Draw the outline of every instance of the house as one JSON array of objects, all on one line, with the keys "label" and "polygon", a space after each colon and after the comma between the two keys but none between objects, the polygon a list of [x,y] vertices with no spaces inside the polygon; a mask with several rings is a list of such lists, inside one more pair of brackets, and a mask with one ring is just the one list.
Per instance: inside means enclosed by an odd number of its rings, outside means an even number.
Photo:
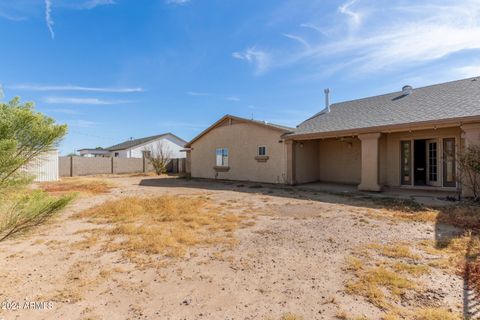
[{"label": "house", "polygon": [[294,129],[260,121],[250,120],[230,115],[226,115],[186,144],[187,158],[187,170],[193,177],[217,179],[240,180],[276,183],[286,183],[287,174],[286,157],[285,159],[286,149],[282,135]]},{"label": "house", "polygon": [[98,148],[90,149],[89,148],[79,149],[78,151],[81,157],[110,157],[110,151],[102,148],[100,147],[96,147]]},{"label": "house", "polygon": [[[266,163],[269,171],[274,171],[277,175],[286,173],[285,183],[292,185],[313,182],[324,182],[354,184],[363,191],[381,191],[383,187],[415,188],[456,191],[460,189],[456,159],[459,152],[469,145],[480,144],[480,78],[476,77],[419,88],[404,86],[400,91],[377,96],[329,105],[329,93],[326,89],[326,108],[303,122],[290,132],[286,129],[269,135],[269,141],[278,140],[285,149],[283,157]],[[188,144],[191,148],[190,155],[191,176],[212,177],[210,171],[220,163],[213,155],[220,148],[231,145],[228,151],[228,171],[236,174],[215,173],[215,177],[239,180],[253,180],[267,182],[283,182],[261,172],[252,171],[252,165],[248,162],[252,149],[264,143],[264,134],[249,132],[254,124],[239,126],[217,124]],[[208,174],[199,172],[199,168],[207,169],[210,165]]]},{"label": "house", "polygon": [[80,155],[86,157],[109,157],[132,158],[143,158],[146,152],[150,152],[160,148],[170,151],[170,158],[176,159],[177,158],[184,158],[186,157],[185,153],[181,151],[187,142],[186,141],[171,133],[157,135],[143,138],[128,140],[123,142],[106,148],[84,149],[79,150]]}]

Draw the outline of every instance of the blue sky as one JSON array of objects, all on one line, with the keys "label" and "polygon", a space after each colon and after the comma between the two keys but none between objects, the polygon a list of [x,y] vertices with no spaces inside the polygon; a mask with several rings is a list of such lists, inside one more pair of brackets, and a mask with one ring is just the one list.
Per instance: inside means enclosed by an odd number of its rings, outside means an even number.
[{"label": "blue sky", "polygon": [[420,86],[480,75],[480,0],[395,1],[379,0],[336,1],[332,0],[67,0],[0,0],[0,28],[3,47],[0,53],[0,80],[6,101],[17,95],[26,101],[35,101],[38,110],[69,126],[69,134],[61,144],[61,152],[65,154],[84,147],[108,146],[133,137],[137,138],[170,131],[188,140],[226,113],[293,126],[324,108],[323,88],[330,87],[333,102],[352,99],[399,90],[405,84]]}]

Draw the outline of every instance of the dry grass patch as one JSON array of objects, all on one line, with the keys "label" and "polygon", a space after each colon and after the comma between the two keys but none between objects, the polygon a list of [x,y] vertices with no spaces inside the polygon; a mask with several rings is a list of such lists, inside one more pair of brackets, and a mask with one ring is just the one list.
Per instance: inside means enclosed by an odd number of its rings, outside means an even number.
[{"label": "dry grass patch", "polygon": [[114,225],[105,231],[111,238],[105,247],[111,251],[121,251],[125,257],[138,262],[144,263],[147,256],[158,254],[171,257],[179,257],[184,255],[189,247],[200,245],[235,245],[234,231],[241,226],[243,216],[222,213],[219,207],[212,205],[210,201],[202,197],[191,198],[168,196],[160,196],[151,198],[129,197],[107,202],[76,215],[80,218],[86,218],[93,223]]},{"label": "dry grass patch", "polygon": [[420,259],[420,256],[416,254],[411,252],[411,249],[407,245],[403,244],[371,244],[366,247],[376,250],[380,254],[387,257],[392,258],[406,258],[415,260]]},{"label": "dry grass patch", "polygon": [[290,312],[288,312],[284,314],[280,317],[280,320],[301,320],[305,319],[303,317]]},{"label": "dry grass patch", "polygon": [[471,288],[476,290],[476,292],[480,292],[480,235],[478,234],[467,231],[463,236],[439,241],[423,241],[419,244],[425,252],[431,255],[438,256],[438,258],[432,261],[430,265],[437,268],[445,269],[463,276],[469,284]]},{"label": "dry grass patch", "polygon": [[[408,319],[421,320],[456,320],[463,319],[460,315],[442,308],[432,308],[428,307],[411,310],[399,304],[410,290],[420,294],[423,290],[422,286],[418,281],[420,276],[430,274],[432,257],[425,259],[418,254],[412,252],[409,246],[405,244],[371,244],[361,248],[347,259],[347,265],[346,269],[354,274],[354,278],[346,284],[346,293],[360,296],[387,313],[381,319],[386,320]],[[472,248],[477,253],[480,249],[480,240],[475,240],[472,245],[472,235],[468,233],[465,237],[453,239],[447,243],[441,244],[422,240],[417,249],[421,249],[430,255],[434,255],[434,261],[446,259],[445,266],[465,263],[465,259],[469,260],[468,253]],[[471,258],[476,260],[477,256]]]},{"label": "dry grass patch", "polygon": [[383,205],[376,208],[367,210],[367,215],[373,218],[388,218],[396,221],[400,220],[418,222],[428,222],[448,224],[453,226],[470,230],[480,230],[480,207],[463,204],[453,206],[438,208],[431,208],[425,207],[411,200],[392,199],[387,198],[385,199],[375,199],[374,203]]},{"label": "dry grass patch", "polygon": [[402,295],[408,290],[413,290],[417,288],[416,284],[411,280],[405,276],[381,266],[382,267],[370,267],[356,274],[356,279],[346,284],[346,289],[347,293],[363,296],[372,304],[382,309],[390,310],[392,306],[388,301],[392,299],[398,301],[401,295]]},{"label": "dry grass patch", "polygon": [[417,310],[414,316],[413,317],[414,320],[462,320],[464,319],[462,315],[458,313],[454,313],[447,310],[448,309],[440,308],[429,308],[425,309]]},{"label": "dry grass patch", "polygon": [[393,244],[369,244],[358,249],[353,256],[348,257],[346,270],[353,273],[354,278],[346,283],[345,289],[347,293],[364,297],[369,302],[377,307],[390,313],[385,316],[393,320],[392,316],[398,314],[398,310],[397,304],[408,290],[417,292],[422,290],[421,286],[417,283],[419,276],[430,273],[430,268],[426,265],[421,263],[421,256],[411,251],[410,247],[405,244]]},{"label": "dry grass patch", "polygon": [[60,181],[54,182],[48,182],[39,184],[40,188],[47,192],[51,194],[80,193],[88,195],[94,195],[108,193],[114,186],[110,183],[103,180],[94,179],[86,178],[64,178]]}]

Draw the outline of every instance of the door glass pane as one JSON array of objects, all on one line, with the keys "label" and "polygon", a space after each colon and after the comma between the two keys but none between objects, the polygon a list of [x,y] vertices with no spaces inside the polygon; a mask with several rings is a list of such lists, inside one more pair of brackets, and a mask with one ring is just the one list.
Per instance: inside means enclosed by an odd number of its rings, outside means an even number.
[{"label": "door glass pane", "polygon": [[444,186],[449,187],[456,187],[456,183],[455,162],[456,162],[455,157],[456,150],[455,149],[455,139],[450,138],[448,139],[444,139],[443,145],[444,153],[444,161],[443,165],[444,169]]},{"label": "door glass pane", "polygon": [[411,185],[412,180],[411,173],[411,142],[409,141],[402,141],[401,144],[401,183],[404,185]]},{"label": "door glass pane", "polygon": [[437,144],[436,142],[430,142],[428,145],[428,152],[429,176],[429,180],[430,182],[434,182],[438,181],[438,173]]}]

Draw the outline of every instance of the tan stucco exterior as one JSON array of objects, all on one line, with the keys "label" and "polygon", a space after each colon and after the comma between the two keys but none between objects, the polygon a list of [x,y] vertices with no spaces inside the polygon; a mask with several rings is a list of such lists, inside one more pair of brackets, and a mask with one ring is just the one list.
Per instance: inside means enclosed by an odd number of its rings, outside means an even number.
[{"label": "tan stucco exterior", "polygon": [[[412,149],[414,140],[435,140],[438,144],[438,172],[439,180],[435,187],[447,190],[455,190],[461,187],[458,179],[456,187],[443,187],[443,139],[455,139],[456,152],[460,152],[465,145],[472,144],[480,145],[480,123],[470,123],[454,125],[450,127],[432,128],[418,128],[406,131],[390,132],[384,128],[381,132],[376,132],[357,134],[353,133],[349,135],[330,138],[305,139],[289,142],[294,145],[294,157],[295,161],[294,170],[295,183],[306,183],[315,181],[353,184],[358,185],[360,190],[371,191],[381,191],[382,187],[416,187],[412,185],[401,185],[401,152],[400,147],[401,141],[412,141]],[[468,191],[463,193],[467,195]]]},{"label": "tan stucco exterior", "polygon": [[[287,183],[286,168],[286,145],[281,137],[284,131],[267,126],[259,125],[255,123],[228,118],[211,129],[189,145],[190,150],[187,159],[192,177],[201,178],[234,180],[276,183]],[[216,148],[228,148],[228,168],[216,168]],[[266,146],[268,159],[258,159],[258,146]]]},{"label": "tan stucco exterior", "polygon": [[[292,138],[283,130],[244,119],[226,116],[205,131],[187,145],[187,169],[193,177],[288,184],[300,184],[320,181],[324,182],[354,184],[361,190],[370,191],[380,191],[385,187],[417,187],[413,181],[407,185],[401,183],[401,141],[411,141],[412,151],[416,140],[432,140],[438,143],[438,182],[430,182],[430,186],[447,190],[460,190],[461,186],[458,180],[456,185],[445,186],[442,182],[443,178],[443,139],[454,139],[457,153],[470,144],[480,144],[480,122],[461,123],[454,122],[450,125],[444,122],[438,125],[431,123],[422,127],[413,123],[410,130],[406,127],[385,127],[357,132],[345,132],[337,136],[321,134]],[[229,148],[228,168],[216,168],[216,148]],[[259,146],[266,146],[268,159],[264,162],[257,158]],[[463,190],[464,195],[468,195],[468,191]]]}]

